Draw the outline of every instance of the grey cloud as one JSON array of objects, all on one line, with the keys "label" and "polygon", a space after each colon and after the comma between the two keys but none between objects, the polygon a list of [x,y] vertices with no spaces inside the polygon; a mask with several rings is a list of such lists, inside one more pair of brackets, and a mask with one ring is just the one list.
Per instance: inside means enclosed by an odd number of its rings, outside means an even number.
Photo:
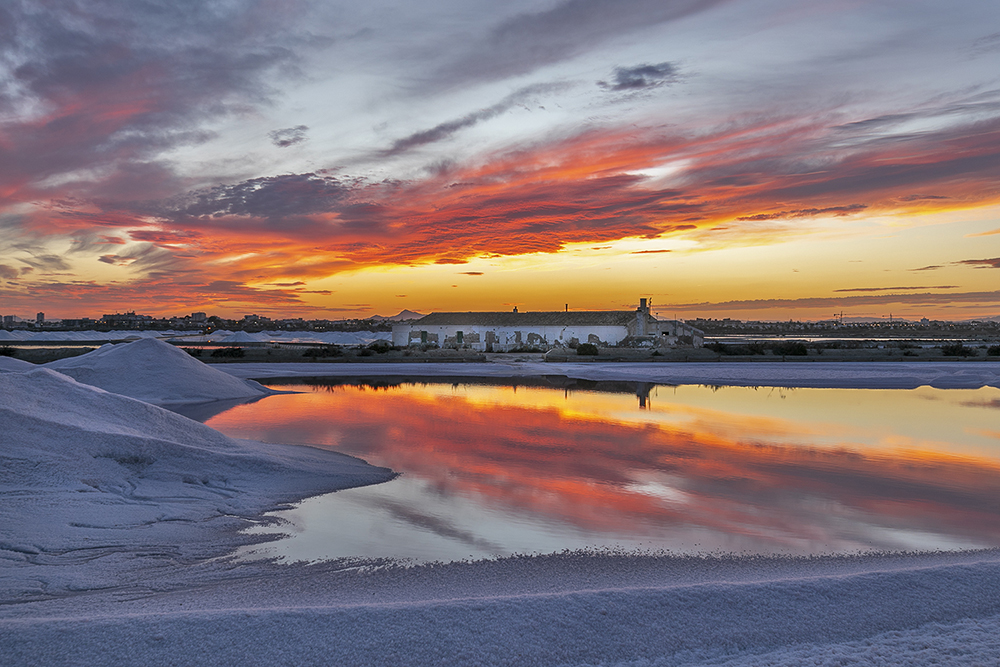
[{"label": "grey cloud", "polygon": [[614,77],[612,82],[598,81],[599,86],[611,91],[618,91],[637,90],[657,87],[677,80],[677,67],[668,61],[657,64],[643,64],[628,68],[616,67],[614,71]]},{"label": "grey cloud", "polygon": [[31,257],[17,257],[18,261],[22,262],[33,269],[46,272],[65,271],[71,268],[69,264],[60,256],[41,252],[32,252]]},{"label": "grey cloud", "polygon": [[19,277],[20,273],[18,270],[10,266],[4,264],[0,264],[0,279],[9,280],[15,280]]},{"label": "grey cloud", "polygon": [[[143,162],[176,145],[201,142],[212,135],[198,128],[207,120],[266,103],[272,94],[266,77],[279,69],[290,73],[297,63],[296,22],[302,18],[297,13],[269,11],[263,4],[192,0],[138,0],[127,4],[100,0],[70,0],[51,6],[46,3],[14,3],[6,8],[6,18],[0,17],[0,34],[13,24],[12,39],[0,39],[0,81],[6,80],[13,85],[0,85],[0,109],[13,109],[27,105],[52,110],[48,115],[29,121],[8,123],[6,154],[0,164],[0,182],[33,182],[80,169]],[[100,190],[100,181],[75,187]]]},{"label": "grey cloud", "polygon": [[[420,146],[441,141],[460,131],[496,117],[516,106],[523,105],[536,95],[556,91],[566,88],[568,84],[554,83],[530,85],[508,95],[494,105],[472,112],[458,119],[442,123],[432,128],[415,133],[394,142],[391,148],[383,152],[384,156],[396,155]],[[448,164],[440,166],[446,171]]]},{"label": "grey cloud", "polygon": [[574,57],[612,38],[658,24],[677,20],[709,9],[728,0],[619,0],[612,2],[605,0],[565,0],[550,9],[517,15],[495,27],[485,38],[476,42],[473,50],[465,52],[438,72],[438,83],[443,86],[457,85],[472,80],[494,80],[527,73],[541,67]]},{"label": "grey cloud", "polygon": [[194,193],[188,197],[186,202],[175,202],[174,206],[158,211],[158,215],[168,218],[201,217],[218,217],[226,215],[250,216],[275,220],[292,216],[302,216],[332,210],[336,204],[348,195],[350,189],[335,178],[310,173],[255,178],[232,185],[225,185]]},{"label": "grey cloud", "polygon": [[268,135],[274,145],[280,148],[288,147],[302,142],[306,140],[306,133],[309,128],[305,125],[299,125],[294,127],[277,130],[268,133]]}]

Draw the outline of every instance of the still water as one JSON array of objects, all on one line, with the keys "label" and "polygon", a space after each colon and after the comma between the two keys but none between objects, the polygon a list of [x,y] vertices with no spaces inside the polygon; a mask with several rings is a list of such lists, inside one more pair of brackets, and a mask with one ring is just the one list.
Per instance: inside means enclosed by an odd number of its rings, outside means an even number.
[{"label": "still water", "polygon": [[590,548],[781,554],[847,553],[868,550],[937,550],[1000,546],[1000,389],[934,390],[787,389],[609,384],[584,390],[539,385],[401,383],[393,385],[309,384],[271,386],[302,393],[277,395],[212,416],[206,423],[231,436],[273,442],[309,444],[350,454],[403,473],[389,483],[318,496],[277,514],[286,523],[252,530],[288,535],[244,553],[289,560],[368,557],[439,561]]}]

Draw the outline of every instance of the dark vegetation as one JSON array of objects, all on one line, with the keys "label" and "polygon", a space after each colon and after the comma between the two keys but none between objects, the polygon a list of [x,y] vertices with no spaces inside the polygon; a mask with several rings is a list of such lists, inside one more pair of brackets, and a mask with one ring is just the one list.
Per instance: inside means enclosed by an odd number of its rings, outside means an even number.
[{"label": "dark vegetation", "polygon": [[974,348],[966,347],[962,342],[955,342],[955,343],[943,345],[940,347],[942,355],[946,356],[963,357],[974,357],[978,355],[978,351]]},{"label": "dark vegetation", "polygon": [[218,348],[211,353],[211,357],[216,358],[243,358],[245,355],[245,351],[240,347],[226,347],[224,348]]},{"label": "dark vegetation", "polygon": [[343,350],[339,345],[324,345],[307,348],[302,354],[303,357],[312,358],[323,358],[338,357],[343,355]]},{"label": "dark vegetation", "polygon": [[576,351],[578,356],[598,356],[598,350],[597,346],[591,343],[580,343],[577,347]]},{"label": "dark vegetation", "polygon": [[0,346],[0,356],[12,357],[16,357],[18,354],[18,349],[10,346]]}]

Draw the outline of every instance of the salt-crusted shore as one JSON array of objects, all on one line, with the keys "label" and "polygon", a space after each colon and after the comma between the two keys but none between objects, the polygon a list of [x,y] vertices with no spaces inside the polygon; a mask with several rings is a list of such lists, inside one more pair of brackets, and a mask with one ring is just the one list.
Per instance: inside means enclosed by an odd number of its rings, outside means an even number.
[{"label": "salt-crusted shore", "polygon": [[284,363],[280,364],[254,363],[219,365],[220,370],[236,377],[264,381],[277,378],[332,377],[431,377],[506,378],[556,376],[593,381],[629,381],[671,385],[712,385],[789,387],[910,389],[922,386],[941,388],[959,388],[1000,387],[1000,362],[885,362],[773,363],[750,364],[737,362],[627,363],[550,363],[506,361],[486,363],[386,363],[370,364]]},{"label": "salt-crusted shore", "polygon": [[[393,473],[344,456],[313,449],[238,441],[148,403],[76,382],[54,371],[9,364],[0,380],[0,665],[622,665],[985,665],[1000,662],[1000,551],[801,558],[640,554],[557,554],[406,568],[385,563],[331,562],[309,565],[235,561],[227,555],[244,539],[237,531],[274,506],[325,491],[388,479]],[[796,365],[660,364],[348,364],[226,365],[217,372],[249,378],[334,376],[341,377],[514,377],[558,375],[588,380],[792,386],[949,387],[997,386],[1000,366],[965,362],[954,364],[853,364]],[[166,376],[163,387],[132,374],[121,387],[165,404],[214,395],[196,360],[162,356],[151,369]],[[76,366],[109,377],[129,370],[98,355]],[[177,375],[205,380],[186,395]]]}]

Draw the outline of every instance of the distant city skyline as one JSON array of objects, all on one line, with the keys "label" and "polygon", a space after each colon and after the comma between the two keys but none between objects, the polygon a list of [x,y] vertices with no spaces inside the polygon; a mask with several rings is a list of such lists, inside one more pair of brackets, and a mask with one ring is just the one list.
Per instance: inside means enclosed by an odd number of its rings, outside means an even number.
[{"label": "distant city skyline", "polygon": [[802,3],[790,0],[553,0],[394,2],[106,2],[99,0],[14,1],[0,10],[0,312],[71,319],[128,310],[162,316],[201,311],[235,319],[247,314],[333,320],[412,311],[596,310],[623,310],[647,296],[662,318],[728,317],[747,320],[817,320],[850,317],[962,320],[1000,316],[1000,5],[991,0]]}]

